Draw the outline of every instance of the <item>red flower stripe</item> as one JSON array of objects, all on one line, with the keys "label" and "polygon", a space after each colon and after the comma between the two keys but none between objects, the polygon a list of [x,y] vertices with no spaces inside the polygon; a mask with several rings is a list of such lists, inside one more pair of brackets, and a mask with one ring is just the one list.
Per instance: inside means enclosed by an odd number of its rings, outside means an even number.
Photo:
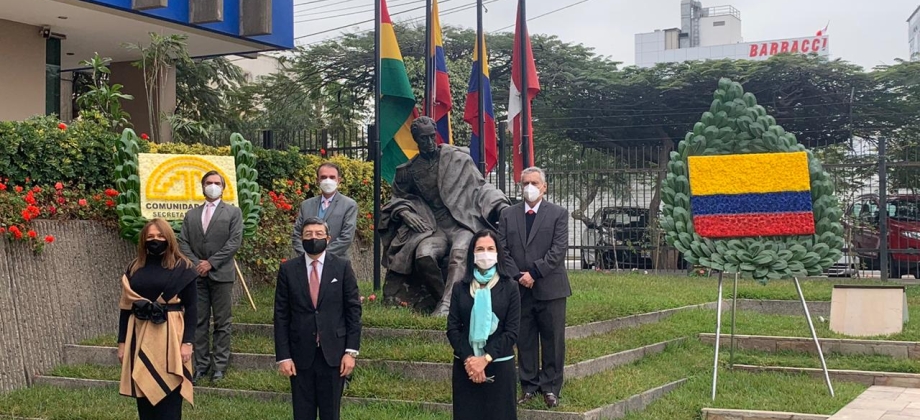
[{"label": "red flower stripe", "polygon": [[695,230],[700,236],[710,238],[724,238],[776,236],[811,235],[815,233],[814,216],[812,212],[801,212],[797,213],[747,214],[702,216],[694,216],[693,221]]}]

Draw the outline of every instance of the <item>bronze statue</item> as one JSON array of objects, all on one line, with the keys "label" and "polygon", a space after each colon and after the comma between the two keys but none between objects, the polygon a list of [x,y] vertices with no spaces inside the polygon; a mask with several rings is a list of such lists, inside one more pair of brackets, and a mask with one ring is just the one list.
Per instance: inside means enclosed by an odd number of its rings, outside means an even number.
[{"label": "bronze statue", "polygon": [[469,242],[476,231],[489,228],[494,230],[502,210],[510,205],[505,195],[491,184],[486,183],[466,148],[436,143],[436,128],[434,120],[428,117],[419,117],[411,124],[411,133],[419,148],[419,154],[406,163],[397,167],[393,188],[393,198],[382,210],[382,218],[379,228],[383,244],[383,264],[387,269],[384,288],[384,300],[389,303],[405,302],[420,310],[434,310],[432,315],[445,316],[449,307],[452,286],[464,279]]}]

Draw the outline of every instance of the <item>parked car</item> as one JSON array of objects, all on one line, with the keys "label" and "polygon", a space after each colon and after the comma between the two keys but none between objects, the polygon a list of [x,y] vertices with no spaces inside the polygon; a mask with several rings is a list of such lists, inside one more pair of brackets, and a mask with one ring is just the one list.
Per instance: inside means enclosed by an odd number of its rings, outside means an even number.
[{"label": "parked car", "polygon": [[651,254],[652,244],[648,228],[648,209],[636,207],[605,207],[596,211],[592,219],[587,223],[582,235],[582,245],[589,247],[599,247],[591,249],[582,249],[582,268],[619,269],[639,268],[643,269],[652,267],[652,258]]},{"label": "parked car", "polygon": [[860,267],[860,260],[858,256],[855,255],[851,256],[844,253],[837,262],[827,269],[824,273],[829,277],[852,277],[856,275]]},{"label": "parked car", "polygon": [[[879,268],[879,248],[882,240],[886,240],[889,251],[889,277],[898,278],[905,274],[912,274],[920,279],[920,253],[905,253],[898,250],[920,250],[920,195],[896,195],[888,197],[886,204],[882,205],[878,196],[874,194],[861,196],[848,208],[843,219],[844,227],[849,230],[852,236],[851,242],[860,258],[868,264],[871,269]],[[881,223],[887,223],[888,235],[883,239],[880,234]]]}]

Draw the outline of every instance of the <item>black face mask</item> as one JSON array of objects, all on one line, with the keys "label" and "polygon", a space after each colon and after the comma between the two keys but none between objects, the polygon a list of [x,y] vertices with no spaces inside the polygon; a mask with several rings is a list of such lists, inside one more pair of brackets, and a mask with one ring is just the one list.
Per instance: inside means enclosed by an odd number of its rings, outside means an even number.
[{"label": "black face mask", "polygon": [[321,239],[317,239],[303,239],[302,243],[304,249],[307,254],[313,255],[317,255],[322,253],[326,249],[327,245],[327,239],[323,238]]},{"label": "black face mask", "polygon": [[146,240],[146,248],[148,252],[153,255],[162,255],[167,249],[167,241],[161,240]]}]

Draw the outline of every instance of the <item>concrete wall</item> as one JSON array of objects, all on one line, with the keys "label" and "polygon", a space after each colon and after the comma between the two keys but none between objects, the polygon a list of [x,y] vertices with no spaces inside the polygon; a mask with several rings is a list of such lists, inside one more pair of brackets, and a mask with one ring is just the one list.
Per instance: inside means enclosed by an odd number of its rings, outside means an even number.
[{"label": "concrete wall", "polygon": [[165,116],[173,114],[176,107],[176,75],[174,67],[170,68],[165,86],[159,90],[159,109],[154,112],[154,119],[160,118],[160,138],[154,138],[148,111],[148,105],[143,72],[139,69],[133,66],[131,62],[111,63],[111,79],[110,84],[120,84],[124,85],[122,92],[133,96],[134,100],[121,101],[123,109],[130,114],[130,121],[134,124],[134,129],[138,134],[147,133],[156,143],[166,143],[172,140],[171,130]]},{"label": "concrete wall", "polygon": [[117,331],[118,308],[117,303],[120,293],[119,279],[134,254],[134,247],[118,237],[115,230],[95,222],[81,221],[36,221],[33,227],[43,235],[55,235],[56,241],[36,256],[26,244],[0,239],[0,355],[0,392],[29,385],[33,375],[47,371],[64,360],[62,345]]},{"label": "concrete wall", "polygon": [[41,28],[5,20],[0,20],[0,79],[0,120],[22,120],[35,115],[43,115],[45,111],[45,65],[46,57],[45,40],[40,34]]}]

